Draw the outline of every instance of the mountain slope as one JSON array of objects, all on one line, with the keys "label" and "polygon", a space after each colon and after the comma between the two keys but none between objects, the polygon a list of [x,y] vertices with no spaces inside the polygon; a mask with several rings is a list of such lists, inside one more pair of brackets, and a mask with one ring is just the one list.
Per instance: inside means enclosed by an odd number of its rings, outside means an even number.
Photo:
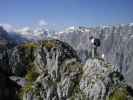
[{"label": "mountain slope", "polygon": [[[118,71],[116,66],[106,62],[103,58],[91,58],[87,60],[85,64],[81,63],[76,51],[72,47],[66,43],[59,40],[51,39],[44,39],[46,40],[36,42],[32,42],[18,45],[9,49],[6,49],[2,52],[0,52],[2,59],[0,59],[0,67],[1,85],[4,87],[0,87],[0,92],[4,95],[0,95],[1,100],[8,100],[10,97],[14,100],[19,100],[17,99],[24,100],[89,100],[87,99],[94,100],[132,100],[133,96],[132,95],[133,90],[126,82],[122,74]],[[8,80],[8,85],[7,83]]]},{"label": "mountain slope", "polygon": [[58,38],[68,43],[76,49],[79,53],[83,63],[84,62],[85,62],[88,57],[89,59],[90,55],[91,49],[90,49],[92,45],[89,39],[92,36],[98,38],[101,40],[101,45],[98,49],[99,54],[100,56],[104,55],[104,57],[106,60],[106,61],[111,63],[114,65],[118,66],[120,71],[122,72],[128,81],[132,86],[133,82],[133,75],[132,73],[133,69],[132,64],[133,66],[133,50],[132,52],[133,46],[133,26],[130,24],[126,25],[120,25],[108,26],[104,26],[92,28],[80,27],[72,31],[67,30],[67,31],[62,32],[62,34],[59,34]]}]

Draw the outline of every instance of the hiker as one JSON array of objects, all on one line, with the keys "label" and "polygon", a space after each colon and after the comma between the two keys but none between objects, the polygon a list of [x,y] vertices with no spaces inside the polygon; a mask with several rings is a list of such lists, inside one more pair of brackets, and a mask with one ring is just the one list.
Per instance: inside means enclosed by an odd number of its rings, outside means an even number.
[{"label": "hiker", "polygon": [[91,42],[92,46],[92,58],[98,57],[97,49],[100,45],[100,39],[92,37],[90,37]]}]

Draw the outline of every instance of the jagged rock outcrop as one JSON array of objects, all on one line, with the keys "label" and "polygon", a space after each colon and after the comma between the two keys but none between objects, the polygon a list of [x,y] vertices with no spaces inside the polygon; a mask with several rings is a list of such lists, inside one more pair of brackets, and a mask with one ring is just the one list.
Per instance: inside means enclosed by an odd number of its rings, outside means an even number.
[{"label": "jagged rock outcrop", "polygon": [[7,74],[5,75],[11,75],[12,74],[11,69],[9,65],[9,58],[7,50],[9,50],[7,48],[4,48],[0,49],[0,69],[5,73]]},{"label": "jagged rock outcrop", "polygon": [[[23,98],[25,100],[29,100],[33,98],[33,100],[45,99],[48,100],[61,100],[69,98],[72,94],[73,90],[79,79],[80,74],[81,76],[82,70],[81,65],[78,57],[76,54],[76,53],[71,47],[64,43],[57,40],[47,40],[42,42],[41,49],[36,49],[39,51],[35,53],[35,61],[34,63],[36,67],[38,73],[41,73],[34,82],[27,84],[26,87],[23,90],[22,88]],[[28,89],[30,86],[30,89],[26,90],[28,84]]]},{"label": "jagged rock outcrop", "polygon": [[[1,65],[5,65],[5,67],[0,66],[1,68],[0,74],[1,80],[1,85],[0,90],[3,95],[0,95],[0,99],[4,100],[8,100],[9,96],[14,100],[20,99],[21,100],[133,100],[133,92],[132,88],[127,85],[125,80],[121,73],[119,68],[110,64],[106,62],[106,60],[100,58],[88,59],[85,64],[81,63],[76,51],[70,46],[68,44],[58,40],[52,39],[48,39],[43,41],[39,41],[36,43],[28,43],[17,46],[11,49],[4,50],[5,54],[3,53],[1,61]],[[9,94],[4,94],[5,89],[8,89]],[[5,58],[6,62],[4,63],[3,62]],[[10,76],[14,74],[16,76]]]},{"label": "jagged rock outcrop", "polygon": [[14,75],[19,76],[25,76],[26,73],[28,69],[32,64],[34,60],[34,53],[36,48],[37,48],[36,44],[32,43],[28,43],[26,44],[21,45],[14,47],[16,48],[11,49],[9,55],[9,66],[11,66],[11,70]]},{"label": "jagged rock outcrop", "polygon": [[[55,47],[55,43],[53,46],[53,40],[48,42],[45,41],[46,44],[40,46],[43,47],[39,52],[34,55],[36,55],[35,59],[36,63],[35,63],[37,70],[38,73],[41,73],[33,80],[35,81],[31,81],[24,86],[20,92],[22,100],[74,100],[131,100],[133,99],[132,92],[133,92],[131,88],[126,83],[123,76],[117,66],[114,66],[99,58],[92,59],[88,59],[85,65],[81,64],[79,60],[75,58],[77,58],[77,56],[72,56],[68,59],[67,56],[61,61],[59,58],[63,56],[66,53],[62,53],[60,46],[56,46],[56,50]],[[69,54],[69,49],[65,52]],[[64,49],[66,48],[61,48]]]},{"label": "jagged rock outcrop", "polygon": [[[87,59],[85,59],[91,57],[89,56],[91,51],[91,44],[89,38],[92,36],[100,39],[101,41],[101,45],[98,51],[100,55],[104,54],[105,60],[109,62],[114,65],[116,65],[120,68],[122,73],[125,77],[125,78],[131,86],[133,83],[133,72],[132,74],[133,69],[132,65],[133,65],[133,45],[133,26],[128,24],[126,25],[120,25],[104,26],[90,28],[84,27],[79,27],[73,30],[69,31],[70,30],[65,31],[60,34],[59,35],[59,39],[60,39],[68,43],[72,46],[79,52],[80,56],[84,64]],[[88,51],[88,54],[86,54],[86,51]]]},{"label": "jagged rock outcrop", "polygon": [[[130,94],[130,91],[129,93],[128,88],[129,88],[125,81],[123,76],[122,75],[116,67],[111,65],[111,64],[106,63],[104,60],[100,59],[88,59],[84,67],[83,68],[83,72],[82,77],[80,81],[80,88],[83,92],[86,98],[86,100],[118,100],[128,100],[133,99]],[[115,92],[117,91],[118,93]]]},{"label": "jagged rock outcrop", "polygon": [[[76,70],[74,69],[68,70],[67,68],[65,69],[62,67],[64,63],[78,63],[80,65],[78,56],[77,55],[76,51],[74,51],[72,47],[69,46],[69,45],[58,40],[49,39],[47,40],[41,41],[37,43],[31,43],[23,44],[11,49],[6,49],[1,52],[2,56],[1,57],[1,66],[2,70],[6,73],[7,77],[14,81],[14,84],[16,81],[16,84],[20,85],[24,88],[23,89],[27,86],[27,84],[31,84],[39,76],[40,78],[38,83],[40,83],[40,84],[44,81],[45,84],[42,84],[43,85],[47,84],[47,82],[45,82],[45,77],[47,80],[47,77],[52,77],[50,78],[55,84],[55,81],[60,81],[60,89],[65,88],[61,85],[65,85],[62,83],[62,78],[61,78],[64,73],[62,73],[63,70],[74,71]],[[71,81],[72,83],[70,84],[73,84],[73,80],[72,82],[70,77],[69,79],[66,78],[65,82],[69,82],[67,80]],[[64,96],[68,95],[69,91],[66,92],[68,93],[63,93],[64,98],[67,98]],[[80,67],[79,66],[77,71],[80,71]],[[68,89],[71,89],[71,85],[69,86],[70,88]],[[50,94],[48,93],[49,96],[52,93],[50,92]],[[12,75],[17,75],[15,76],[10,76]],[[3,68],[2,65],[5,65]],[[68,74],[69,74],[69,72],[65,73]],[[47,90],[49,91],[52,91],[51,90]],[[67,62],[65,61],[68,60]],[[40,77],[42,77],[43,75],[43,78]],[[65,83],[68,84],[70,83]]]},{"label": "jagged rock outcrop", "polygon": [[[17,43],[13,40],[15,39],[12,39],[10,35],[0,26],[0,66],[1,70],[3,70],[6,74],[10,76],[11,74],[12,76],[11,65],[9,64],[10,62],[10,58],[12,50],[9,50],[15,47]],[[16,61],[12,62],[15,63],[15,62]]]},{"label": "jagged rock outcrop", "polygon": [[[47,40],[41,41],[37,43],[30,43],[24,44],[17,46],[14,48],[7,51],[11,51],[8,53],[9,57],[9,66],[11,66],[11,69],[12,73],[18,76],[25,76],[26,73],[28,68],[31,67],[35,66],[37,71],[39,73],[43,72],[46,68],[46,63],[48,66],[49,61],[47,61],[53,58],[51,57],[56,55],[52,55],[53,53],[54,52],[59,52],[58,63],[60,66],[63,63],[64,59],[68,59],[75,58],[76,60],[80,60],[79,59],[77,55],[76,51],[74,51],[72,47],[69,46],[69,45],[58,40],[55,40],[49,39]],[[54,63],[56,59],[53,59],[53,65]],[[58,48],[58,51],[57,50]]]},{"label": "jagged rock outcrop", "polygon": [[[22,100],[71,100],[132,100],[133,98],[133,91],[131,87],[127,85],[122,75],[116,67],[111,65],[112,64],[107,63],[102,59],[88,59],[85,65],[83,65],[76,61],[72,59],[73,60],[68,59],[70,60],[65,60],[65,63],[60,66],[59,66],[55,64],[51,66],[47,65],[52,68],[51,69],[47,69],[47,75],[46,73],[42,73],[35,81],[26,85],[22,90],[23,96]],[[57,56],[56,56],[55,56],[54,60]],[[50,62],[52,62],[52,59],[51,60]],[[59,70],[56,69],[60,68],[59,69]],[[57,59],[56,60],[58,63]]]},{"label": "jagged rock outcrop", "polygon": [[[31,83],[31,87],[29,91],[25,91],[27,92],[23,95],[23,99],[26,100],[34,100],[36,97],[36,100],[42,99],[47,100],[65,100],[71,96],[72,96],[73,91],[75,86],[78,82],[79,81],[79,77],[82,71],[81,69],[81,65],[78,63],[73,62],[75,61],[68,61],[70,65],[62,66],[57,66],[60,67],[59,71],[56,70],[59,70],[55,68],[53,69],[52,67],[51,71],[50,69],[47,75],[43,75],[43,74],[37,78],[37,79],[32,85]],[[72,66],[74,68],[69,68]],[[30,98],[35,98],[33,99],[28,99]],[[57,65],[53,66],[54,67]]]}]

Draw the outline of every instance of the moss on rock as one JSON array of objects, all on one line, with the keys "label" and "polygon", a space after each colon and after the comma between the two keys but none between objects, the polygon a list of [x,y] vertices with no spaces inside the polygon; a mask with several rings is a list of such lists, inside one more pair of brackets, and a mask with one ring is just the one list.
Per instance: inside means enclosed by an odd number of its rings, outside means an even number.
[{"label": "moss on rock", "polygon": [[74,89],[73,92],[72,96],[68,99],[70,100],[86,100],[86,96],[84,94],[80,89],[78,84],[77,84]]},{"label": "moss on rock", "polygon": [[25,77],[28,81],[33,82],[34,82],[39,75],[40,74],[34,71],[28,71]]},{"label": "moss on rock", "polygon": [[23,97],[25,93],[32,92],[33,88],[33,84],[31,82],[27,83],[23,88],[21,88],[18,94],[18,96],[19,100],[23,100]]},{"label": "moss on rock", "polygon": [[127,100],[128,92],[125,88],[116,88],[111,95],[110,94],[109,100]]}]

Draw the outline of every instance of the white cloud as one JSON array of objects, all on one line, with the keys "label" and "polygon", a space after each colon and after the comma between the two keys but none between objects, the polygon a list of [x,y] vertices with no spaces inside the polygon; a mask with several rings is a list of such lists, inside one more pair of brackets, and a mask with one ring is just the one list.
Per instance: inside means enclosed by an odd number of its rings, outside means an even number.
[{"label": "white cloud", "polygon": [[8,32],[13,32],[17,29],[15,27],[10,24],[0,24],[0,26],[1,26]]},{"label": "white cloud", "polygon": [[26,31],[30,31],[30,27],[26,26],[28,27],[25,27],[21,28],[21,31],[26,32]]},{"label": "white cloud", "polygon": [[49,24],[44,20],[42,20],[44,19],[40,20],[38,24],[40,25],[38,26],[45,26]]},{"label": "white cloud", "polygon": [[129,24],[129,26],[133,26],[133,22]]},{"label": "white cloud", "polygon": [[26,28],[26,26],[21,28],[20,28],[16,30],[16,33],[23,35],[32,35],[33,33],[31,28],[27,26]]},{"label": "white cloud", "polygon": [[67,29],[74,30],[75,28],[75,26],[72,26]]}]

